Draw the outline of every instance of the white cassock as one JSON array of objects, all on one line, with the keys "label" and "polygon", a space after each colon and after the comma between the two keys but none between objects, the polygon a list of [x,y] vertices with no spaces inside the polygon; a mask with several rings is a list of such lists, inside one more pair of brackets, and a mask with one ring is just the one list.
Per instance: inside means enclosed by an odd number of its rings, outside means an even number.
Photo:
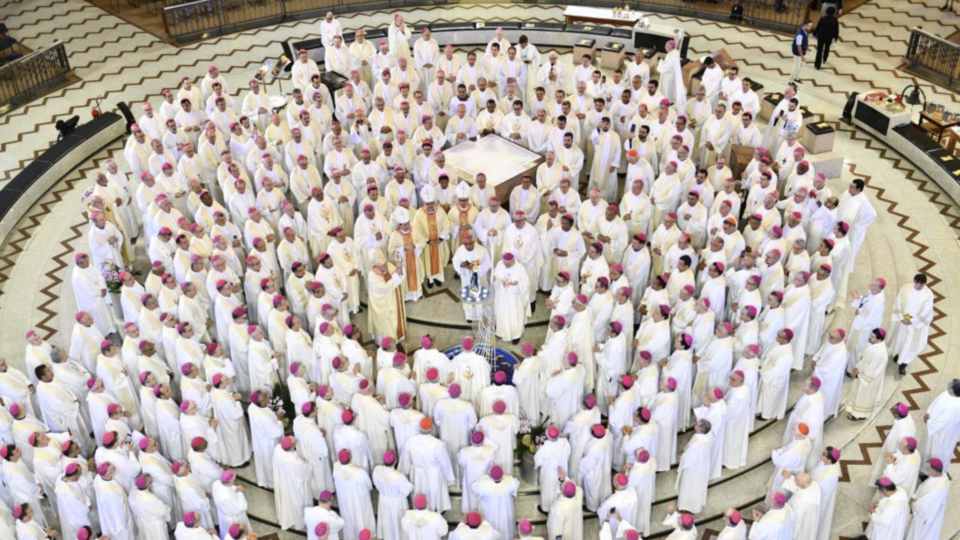
[{"label": "white cassock", "polygon": [[[651,406],[651,419],[656,422],[660,429],[656,451],[651,453],[655,455],[657,464],[657,471],[669,470],[672,464],[677,463],[677,434],[676,423],[678,414],[677,409],[677,397],[675,392],[659,392],[655,397]],[[704,467],[708,467],[709,463],[704,463]]]},{"label": "white cassock", "polygon": [[850,393],[853,398],[847,407],[848,412],[856,418],[869,418],[882,399],[885,372],[888,359],[887,347],[885,342],[878,342],[867,347],[861,355],[856,367],[858,374]]},{"label": "white cassock", "polygon": [[751,527],[749,538],[752,540],[787,540],[793,537],[795,522],[793,511],[788,505],[782,508],[769,510],[757,521]]},{"label": "white cassock", "polygon": [[816,466],[820,456],[823,439],[823,428],[825,420],[824,411],[824,396],[820,391],[812,394],[803,393],[796,403],[788,418],[786,429],[782,437],[782,445],[788,444],[801,423],[805,424],[810,428],[806,438],[811,444],[811,450],[808,457],[806,469],[809,470]]},{"label": "white cassock", "polygon": [[636,490],[628,487],[624,490],[616,491],[608,497],[606,499],[597,510],[597,514],[600,522],[605,522],[612,511],[616,510],[622,519],[618,522],[615,517],[610,520],[611,526],[616,525],[613,531],[613,536],[617,538],[621,523],[633,524],[636,520],[638,508],[638,498]]},{"label": "white cassock", "polygon": [[636,494],[636,509],[632,519],[629,523],[644,535],[648,535],[650,530],[650,517],[652,505],[656,494],[656,459],[652,457],[645,463],[636,463],[630,468],[628,476],[628,485]]},{"label": "white cassock", "polygon": [[785,416],[789,385],[790,371],[793,360],[791,344],[777,345],[763,358],[760,373],[760,386],[757,405],[759,414],[765,419],[775,418],[780,419]]},{"label": "white cassock", "polygon": [[261,487],[270,488],[274,486],[273,465],[273,450],[283,436],[284,430],[282,424],[277,418],[275,413],[268,407],[263,408],[253,405],[248,408],[250,419],[250,425],[257,483]]},{"label": "white cassock", "polygon": [[617,395],[619,382],[626,366],[626,334],[623,332],[608,340],[600,346],[601,350],[595,354],[596,370],[596,395],[598,403],[602,412],[606,412],[608,408],[608,399]]},{"label": "white cassock", "polygon": [[315,420],[301,415],[294,420],[294,436],[302,443],[298,445],[298,451],[304,459],[310,464],[312,472],[309,493],[319,493],[324,490],[333,491],[334,487],[332,479],[329,451],[326,439]]},{"label": "white cassock", "polygon": [[[904,454],[899,450],[893,453],[894,461],[886,465],[883,472],[883,476],[888,478],[894,482],[894,484],[906,491],[909,497],[913,497],[921,467],[921,458],[919,452],[914,451],[908,454]],[[881,454],[881,459],[886,457]]]},{"label": "white cassock", "polygon": [[727,407],[727,412],[723,446],[723,465],[729,469],[736,469],[746,466],[749,440],[749,436],[754,424],[754,414],[750,388],[746,383],[738,387],[731,387],[725,396]]},{"label": "white cassock", "polygon": [[307,491],[312,472],[310,466],[297,452],[283,450],[279,443],[274,450],[272,465],[274,480],[274,496],[278,519],[281,529],[285,530],[293,527],[299,529],[304,529],[304,510],[313,496]]},{"label": "white cassock", "polygon": [[77,435],[79,441],[83,444],[89,439],[84,435],[91,432],[82,413],[80,402],[72,392],[63,386],[56,379],[48,383],[40,382],[36,388],[37,398],[46,424],[51,431],[58,433],[63,433],[69,431]]},{"label": "white cassock", "polygon": [[809,317],[810,321],[808,327],[807,340],[805,348],[805,354],[811,355],[816,353],[821,342],[821,337],[825,327],[825,319],[826,311],[833,302],[836,292],[829,277],[821,281],[817,279],[811,279],[810,283],[811,295],[811,303]]},{"label": "white cassock", "polygon": [[351,402],[351,408],[357,413],[358,421],[358,426],[367,436],[374,463],[382,464],[384,453],[390,448],[390,440],[389,412],[374,396],[359,394],[355,394]]},{"label": "white cassock", "polygon": [[537,422],[541,416],[541,401],[544,388],[541,373],[541,362],[538,354],[525,359],[519,364],[515,365],[512,381],[515,386],[519,401],[519,408],[525,417]]},{"label": "white cassock", "polygon": [[720,477],[722,473],[722,469],[723,447],[725,435],[727,408],[726,401],[720,400],[708,406],[705,405],[694,410],[697,420],[706,420],[710,422],[711,426],[710,434],[714,436],[714,443],[711,447],[710,460],[710,481]]},{"label": "white cassock", "polygon": [[558,426],[563,426],[575,415],[580,405],[581,398],[583,394],[583,370],[578,367],[565,369],[560,373],[549,378],[546,384],[545,391],[547,404],[545,411],[554,423]]},{"label": "white cassock", "polygon": [[872,330],[881,326],[885,308],[885,294],[882,290],[877,296],[869,293],[853,301],[851,307],[857,310],[846,339],[846,343],[848,352],[847,369],[852,370],[861,352],[869,343],[869,335]]},{"label": "white cassock", "polygon": [[792,330],[794,334],[791,344],[793,352],[792,370],[802,369],[805,355],[810,318],[810,312],[812,303],[810,286],[797,287],[792,283],[784,292],[783,304],[785,315],[785,328]]},{"label": "white cassock", "polygon": [[831,536],[837,488],[841,474],[841,470],[839,464],[821,464],[810,472],[812,480],[820,487],[820,517],[818,527],[817,540],[829,540]]},{"label": "white cassock", "polygon": [[[475,409],[469,401],[451,398],[445,398],[437,401],[434,405],[433,418],[450,457],[451,463],[458,464],[458,452],[470,443],[470,434],[477,421]],[[461,468],[454,465],[457,482],[461,477]]]},{"label": "white cassock", "polygon": [[451,505],[448,486],[455,482],[455,474],[445,446],[440,440],[429,435],[419,434],[408,439],[407,444],[401,455],[400,470],[410,478],[414,485],[415,492],[425,494],[428,499],[428,508],[435,511],[442,512],[450,509]]},{"label": "white cassock", "polygon": [[560,484],[557,474],[557,467],[568,468],[572,448],[566,438],[559,438],[555,440],[548,440],[539,448],[534,456],[534,462],[538,472],[540,492],[540,507],[544,510],[549,512],[560,495]]},{"label": "white cassock", "polygon": [[472,486],[483,477],[484,477],[493,465],[497,446],[486,439],[481,446],[469,446],[461,449],[457,455],[457,463],[461,469],[461,511],[464,515],[471,511],[477,511],[480,507],[480,501]]},{"label": "white cassock", "polygon": [[[225,485],[218,480],[213,485],[211,490],[213,500],[216,506],[218,523],[221,531],[228,530],[232,524],[238,523],[244,526],[249,532],[251,525],[247,513],[248,504],[241,486],[231,485]],[[226,534],[221,532],[221,536],[225,538]]]},{"label": "white cassock", "polygon": [[[616,199],[618,185],[617,172],[620,162],[622,148],[619,135],[612,129],[605,132],[598,130],[591,131],[590,139],[594,147],[593,162],[591,166],[589,188],[599,189],[604,200],[612,201]],[[614,170],[610,171],[611,166]]]},{"label": "white cassock", "polygon": [[483,357],[472,351],[464,351],[457,355],[452,362],[456,381],[461,387],[463,396],[473,404],[475,408],[479,408],[481,404],[480,397],[483,389],[489,386],[491,378],[491,370],[489,362]]},{"label": "white cassock", "polygon": [[530,309],[528,299],[529,291],[534,285],[530,283],[528,274],[523,266],[515,262],[512,267],[507,267],[504,261],[500,261],[494,270],[491,281],[494,288],[494,308],[496,323],[496,335],[501,339],[508,341],[521,338],[526,324],[526,318]]},{"label": "white cassock", "polygon": [[[903,365],[910,364],[926,348],[931,324],[934,316],[934,299],[931,289],[925,286],[922,290],[916,290],[912,284],[907,284],[901,289],[896,298],[891,319],[890,353],[898,356],[897,363]],[[907,320],[911,321],[909,325],[903,323]]]},{"label": "white cassock", "polygon": [[446,535],[449,529],[446,521],[441,514],[428,510],[407,510],[401,521],[401,527],[405,537],[414,540],[439,540]]},{"label": "white cassock", "polygon": [[846,362],[848,354],[846,344],[842,342],[836,344],[826,341],[814,355],[812,360],[817,363],[813,374],[819,378],[821,382],[820,390],[824,396],[824,413],[828,418],[838,416],[840,400],[845,372],[847,366]]},{"label": "white cassock", "polygon": [[373,472],[372,483],[378,493],[378,502],[375,534],[377,538],[385,539],[398,539],[402,538],[401,520],[409,509],[408,498],[414,487],[405,476],[394,468],[382,465],[376,467]]},{"label": "white cassock", "polygon": [[[58,513],[63,535],[70,538],[76,538],[76,533],[82,526],[91,526],[91,519],[93,501],[81,482],[66,482],[61,475],[56,484],[55,494],[57,501]],[[92,480],[86,480],[88,486]]]},{"label": "white cassock", "polygon": [[135,540],[135,531],[133,517],[129,508],[127,495],[123,488],[115,479],[107,481],[98,476],[93,481],[96,498],[100,524],[102,533],[110,536],[111,540]]},{"label": "white cassock", "polygon": [[477,424],[477,429],[481,430],[488,439],[497,446],[494,458],[494,463],[502,468],[505,475],[511,475],[513,471],[514,450],[516,442],[516,435],[520,427],[520,421],[518,417],[512,414],[500,414],[483,417]]},{"label": "white cassock", "polygon": [[500,539],[516,538],[516,525],[514,500],[518,493],[520,482],[514,476],[504,475],[500,482],[496,482],[488,476],[484,476],[472,485],[472,489],[479,500],[480,512],[490,524],[499,534]]},{"label": "white cassock", "polygon": [[242,405],[239,401],[234,399],[231,391],[215,389],[213,395],[214,416],[218,423],[216,430],[219,438],[220,460],[224,465],[231,467],[237,467],[249,461],[251,454],[250,436]]},{"label": "white cassock", "polygon": [[171,509],[158,497],[148,490],[134,489],[129,496],[129,502],[130,510],[134,517],[138,530],[138,540],[168,540],[169,534],[167,523],[170,517]]},{"label": "white cassock", "polygon": [[676,483],[678,495],[677,507],[684,511],[688,511],[695,514],[700,512],[706,503],[708,490],[708,481],[710,477],[711,457],[711,447],[715,444],[713,432],[705,434],[694,434],[685,448],[679,465]]},{"label": "white cassock", "polygon": [[609,432],[601,438],[597,439],[591,435],[591,439],[586,444],[583,455],[579,463],[580,476],[583,487],[586,507],[591,511],[596,511],[602,501],[606,499],[612,492],[611,474],[613,455],[613,439]]},{"label": "white cassock", "polygon": [[561,537],[565,540],[584,540],[582,507],[583,501],[583,490],[577,487],[575,495],[569,498],[559,494],[548,516],[547,523],[548,538],[552,540]]},{"label": "white cassock", "polygon": [[106,296],[102,295],[102,291],[106,291],[106,284],[102,275],[90,265],[85,269],[74,267],[72,273],[71,284],[76,299],[78,310],[89,313],[93,318],[97,327],[104,336],[117,330],[112,311],[108,308],[105,300]]},{"label": "white cassock", "polygon": [[771,480],[770,492],[779,491],[784,482],[782,475],[783,470],[795,475],[803,471],[805,462],[810,450],[810,442],[805,438],[793,439],[787,446],[771,451],[771,460],[774,466],[774,471]]},{"label": "white cassock", "polygon": [[900,540],[905,536],[909,519],[909,497],[905,491],[898,486],[894,494],[888,497],[881,496],[878,506],[870,515],[870,521],[865,532],[868,539],[875,540]]},{"label": "white cassock", "polygon": [[950,485],[950,481],[945,474],[938,477],[929,477],[921,484],[914,495],[911,505],[912,517],[907,531],[906,540],[916,540],[940,538]]},{"label": "white cassock", "polygon": [[926,424],[926,432],[921,442],[920,449],[924,462],[933,457],[940,458],[944,464],[944,472],[947,472],[960,431],[960,397],[951,396],[948,392],[943,392],[929,405],[926,412],[930,416]]},{"label": "white cassock", "polygon": [[673,49],[659,62],[656,68],[661,80],[661,92],[671,103],[679,106],[686,102],[686,89],[684,85],[680,59],[680,53],[679,49]]},{"label": "white cassock", "polygon": [[820,517],[821,494],[819,485],[813,481],[807,488],[801,489],[796,485],[795,478],[791,477],[784,482],[783,489],[792,494],[788,502],[789,507],[793,510],[795,522],[793,540],[816,540]]},{"label": "white cassock", "polygon": [[[699,354],[700,358],[697,363],[697,376],[692,387],[691,403],[697,406],[701,404],[702,398],[707,390],[717,387],[726,389],[731,371],[733,367],[733,341],[731,337],[721,339],[715,338],[707,344]],[[653,358],[659,358],[655,354]]]}]

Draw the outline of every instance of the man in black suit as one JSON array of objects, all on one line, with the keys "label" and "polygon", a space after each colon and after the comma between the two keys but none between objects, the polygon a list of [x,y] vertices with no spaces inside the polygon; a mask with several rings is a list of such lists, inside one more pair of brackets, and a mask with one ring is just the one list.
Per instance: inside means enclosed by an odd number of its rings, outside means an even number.
[{"label": "man in black suit", "polygon": [[815,62],[815,68],[819,70],[822,64],[827,62],[829,55],[831,44],[839,39],[839,21],[836,15],[836,9],[832,6],[827,8],[825,16],[821,17],[813,33],[817,40],[817,44]]}]

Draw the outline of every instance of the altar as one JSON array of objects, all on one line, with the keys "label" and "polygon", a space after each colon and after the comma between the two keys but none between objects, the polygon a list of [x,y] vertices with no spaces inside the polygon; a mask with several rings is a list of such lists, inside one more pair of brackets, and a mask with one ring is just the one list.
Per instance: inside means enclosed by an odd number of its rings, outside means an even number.
[{"label": "altar", "polygon": [[473,185],[478,174],[483,172],[487,179],[487,184],[494,188],[504,207],[508,207],[509,197],[513,188],[520,184],[523,175],[528,172],[535,178],[537,167],[545,160],[542,156],[497,135],[489,135],[474,141],[467,141],[443,151],[446,158],[446,168],[451,169],[457,178]]}]

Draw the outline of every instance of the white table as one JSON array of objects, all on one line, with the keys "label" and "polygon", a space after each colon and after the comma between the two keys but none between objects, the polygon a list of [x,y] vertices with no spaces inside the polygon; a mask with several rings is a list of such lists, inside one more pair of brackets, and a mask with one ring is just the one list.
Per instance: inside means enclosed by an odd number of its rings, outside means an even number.
[{"label": "white table", "polygon": [[443,151],[446,158],[446,167],[451,170],[458,179],[474,185],[477,174],[482,173],[486,176],[488,185],[493,187],[505,207],[513,187],[519,184],[524,173],[535,174],[535,169],[543,160],[542,156],[497,135],[489,135],[474,141],[468,141]]},{"label": "white table", "polygon": [[637,22],[643,18],[643,14],[636,11],[631,11],[627,18],[615,17],[612,9],[588,7],[584,6],[568,6],[564,12],[564,16],[566,24],[581,23],[593,23],[617,26],[635,26]]}]

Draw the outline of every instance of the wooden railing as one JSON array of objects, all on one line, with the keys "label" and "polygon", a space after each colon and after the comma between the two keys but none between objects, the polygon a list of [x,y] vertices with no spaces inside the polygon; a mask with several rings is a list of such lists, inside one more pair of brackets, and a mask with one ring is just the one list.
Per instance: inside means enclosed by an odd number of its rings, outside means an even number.
[{"label": "wooden railing", "polygon": [[[164,4],[163,13],[165,31],[170,39],[180,42],[192,41],[245,29],[273,24],[288,18],[318,17],[329,10],[338,13],[353,12],[365,9],[409,8],[454,3],[458,0],[199,0],[186,2],[182,0],[162,0]],[[810,0],[721,0],[722,8],[704,9],[703,3],[690,0],[645,0],[641,2],[629,2],[636,10],[676,14],[738,24],[745,24],[792,34],[809,12]],[[581,4],[600,7],[623,7],[624,0],[581,0]],[[515,1],[528,4],[568,4],[570,0],[487,0],[508,3]],[[731,19],[730,9],[738,3],[743,9],[742,19]]]},{"label": "wooden railing", "polygon": [[4,110],[30,100],[47,89],[62,82],[71,71],[67,53],[63,42],[58,42],[34,52],[12,62],[0,66],[0,110]]},{"label": "wooden railing", "polygon": [[908,70],[913,71],[944,86],[956,88],[960,82],[960,45],[931,34],[919,28],[912,29],[905,56]]}]

